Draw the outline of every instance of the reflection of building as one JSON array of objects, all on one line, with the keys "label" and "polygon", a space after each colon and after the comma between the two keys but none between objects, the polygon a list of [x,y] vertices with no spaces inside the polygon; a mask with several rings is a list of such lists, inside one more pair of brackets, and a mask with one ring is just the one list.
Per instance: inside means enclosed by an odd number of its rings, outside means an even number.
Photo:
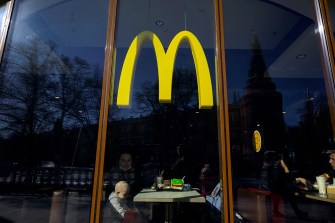
[{"label": "reflection of building", "polygon": [[230,129],[231,149],[232,153],[235,154],[241,154],[243,146],[242,140],[243,138],[243,134],[241,120],[241,111],[239,102],[240,98],[237,90],[234,90],[234,97],[233,102],[229,104],[229,113]]},{"label": "reflection of building", "polygon": [[255,130],[259,130],[262,135],[262,146],[261,151],[272,150],[281,150],[284,145],[284,120],[282,110],[282,94],[276,90],[276,87],[269,76],[262,54],[260,44],[255,34],[252,47],[252,55],[248,75],[248,80],[244,89],[246,93],[241,97],[240,102],[242,126],[245,139],[244,140],[244,148],[249,152],[253,150],[251,140],[252,134]]},{"label": "reflection of building", "polygon": [[[212,109],[199,111],[198,109],[190,109],[186,111],[177,111],[173,114],[162,110],[160,114],[136,117],[132,117],[125,119],[113,120],[109,126],[108,136],[111,140],[107,142],[107,152],[116,151],[123,149],[133,152],[141,158],[146,159],[154,153],[158,153],[158,158],[163,158],[162,162],[167,162],[176,155],[175,146],[178,144],[187,144],[190,152],[194,158],[201,160],[211,160],[217,156],[217,151],[211,148],[216,148],[217,127],[216,129],[216,110]],[[204,149],[212,150],[204,155],[203,153]],[[108,155],[106,157],[112,157]]]}]

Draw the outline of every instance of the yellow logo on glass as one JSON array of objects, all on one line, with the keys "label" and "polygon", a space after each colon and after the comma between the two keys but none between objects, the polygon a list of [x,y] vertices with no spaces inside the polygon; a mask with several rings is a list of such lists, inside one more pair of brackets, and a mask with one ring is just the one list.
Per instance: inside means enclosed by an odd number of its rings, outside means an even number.
[{"label": "yellow logo on glass", "polygon": [[253,134],[253,146],[256,152],[259,152],[261,149],[262,145],[262,141],[260,132],[257,130],[255,130]]},{"label": "yellow logo on glass", "polygon": [[158,71],[159,99],[159,103],[171,103],[172,84],[174,64],[177,51],[182,41],[187,40],[190,45],[195,65],[197,77],[199,108],[202,109],[211,108],[213,105],[213,98],[211,78],[206,57],[202,47],[199,41],[195,36],[195,35],[188,31],[181,31],[172,40],[166,53],[159,38],[153,33],[149,31],[144,31],[135,37],[130,46],[126,55],[121,72],[120,80],[118,90],[117,105],[120,107],[130,107],[130,98],[133,81],[134,71],[134,67],[137,61],[137,58],[141,49],[141,46],[144,41],[151,41],[155,51],[157,63]]}]

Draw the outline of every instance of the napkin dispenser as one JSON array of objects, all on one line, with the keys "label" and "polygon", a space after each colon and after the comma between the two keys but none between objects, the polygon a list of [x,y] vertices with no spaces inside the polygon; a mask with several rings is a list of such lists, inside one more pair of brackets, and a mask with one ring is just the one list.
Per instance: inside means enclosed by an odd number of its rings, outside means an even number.
[{"label": "napkin dispenser", "polygon": [[183,190],[184,184],[184,180],[182,179],[171,179],[171,187],[172,189]]}]

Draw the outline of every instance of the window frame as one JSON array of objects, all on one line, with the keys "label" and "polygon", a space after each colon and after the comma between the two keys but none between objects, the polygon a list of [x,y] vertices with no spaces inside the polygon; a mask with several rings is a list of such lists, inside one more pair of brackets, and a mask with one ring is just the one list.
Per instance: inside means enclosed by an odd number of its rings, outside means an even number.
[{"label": "window frame", "polygon": [[15,0],[8,0],[6,4],[4,13],[3,17],[4,15],[3,25],[0,31],[1,35],[0,36],[0,61],[2,61],[2,57],[4,53],[4,49],[9,28],[11,18],[14,5]]}]

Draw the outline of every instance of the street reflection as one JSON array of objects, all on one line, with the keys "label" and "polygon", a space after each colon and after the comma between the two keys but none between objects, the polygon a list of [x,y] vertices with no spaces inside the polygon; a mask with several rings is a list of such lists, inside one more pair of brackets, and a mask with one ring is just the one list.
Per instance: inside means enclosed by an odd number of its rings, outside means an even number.
[{"label": "street reflection", "polygon": [[0,190],[1,197],[0,222],[89,222],[89,217],[93,178],[101,94],[101,90],[107,26],[109,0],[101,0],[98,4],[88,1],[42,1],[22,0],[14,4],[11,22],[1,63],[0,72]]}]

